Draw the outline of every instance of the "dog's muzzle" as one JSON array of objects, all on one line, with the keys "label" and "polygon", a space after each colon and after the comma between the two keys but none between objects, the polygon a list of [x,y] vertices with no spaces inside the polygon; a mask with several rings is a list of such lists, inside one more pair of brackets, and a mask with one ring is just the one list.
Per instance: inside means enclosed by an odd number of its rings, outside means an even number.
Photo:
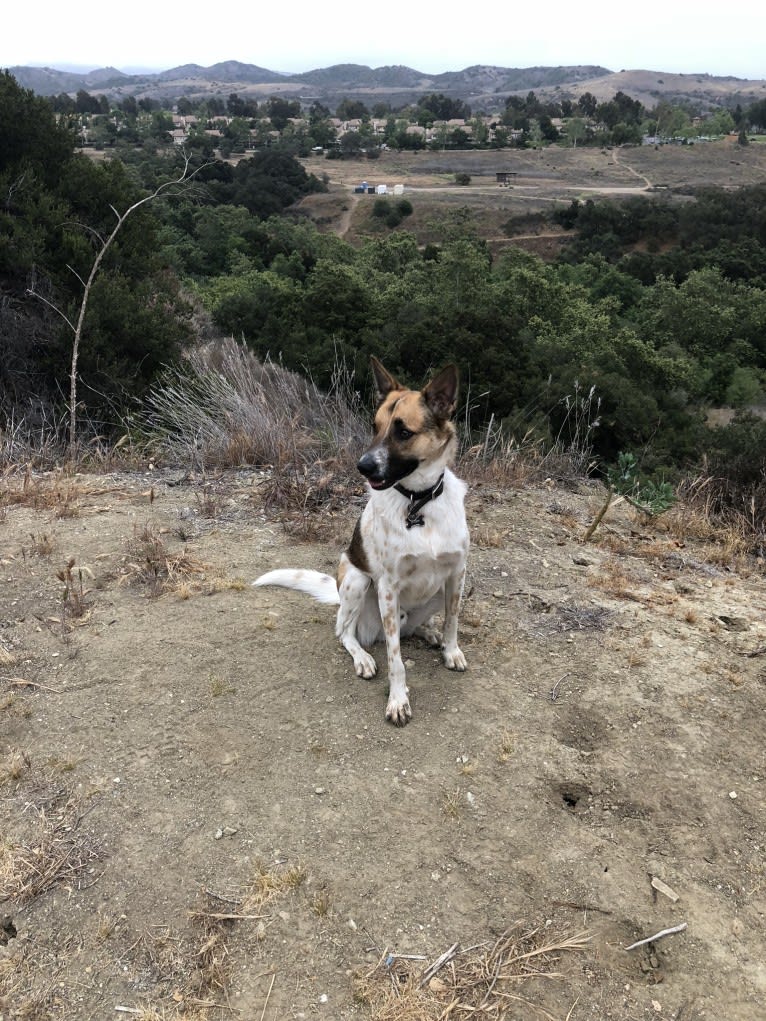
[{"label": "dog's muzzle", "polygon": [[417,458],[398,455],[381,447],[374,447],[361,456],[356,467],[367,479],[371,487],[376,490],[387,489],[406,477],[416,469],[419,463]]},{"label": "dog's muzzle", "polygon": [[363,474],[373,488],[378,489],[386,488],[393,484],[393,480],[388,481],[386,477],[386,459],[380,456],[380,451],[371,450],[365,453],[358,462],[357,467],[359,471]]}]

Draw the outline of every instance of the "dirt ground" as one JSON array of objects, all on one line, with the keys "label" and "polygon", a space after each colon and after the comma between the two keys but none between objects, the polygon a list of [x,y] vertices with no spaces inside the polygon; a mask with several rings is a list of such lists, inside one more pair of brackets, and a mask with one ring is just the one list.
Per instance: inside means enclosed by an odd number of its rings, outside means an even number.
[{"label": "dirt ground", "polygon": [[[749,1021],[761,1015],[766,997],[766,752],[766,580],[763,567],[691,538],[691,520],[678,515],[672,535],[615,508],[587,547],[579,540],[600,499],[593,487],[524,486],[505,492],[473,484],[468,503],[473,542],[460,635],[470,668],[461,676],[444,670],[437,652],[413,640],[405,647],[414,718],[404,730],[385,723],[386,680],[361,681],[333,635],[334,611],[293,592],[250,588],[249,581],[270,567],[295,564],[333,571],[342,535],[350,535],[358,508],[355,498],[332,519],[333,538],[299,543],[262,512],[261,475],[245,472],[175,483],[180,473],[151,469],[135,475],[58,477],[4,481],[9,500],[0,517],[0,944],[0,1018],[9,1019],[202,1018],[284,1019],[372,1017],[356,982],[401,960],[417,971],[456,942],[469,949],[516,924],[558,937],[588,932],[586,947],[557,955],[556,977],[527,978],[506,1001],[508,1018]],[[684,922],[688,928],[631,951],[628,945]]]}]

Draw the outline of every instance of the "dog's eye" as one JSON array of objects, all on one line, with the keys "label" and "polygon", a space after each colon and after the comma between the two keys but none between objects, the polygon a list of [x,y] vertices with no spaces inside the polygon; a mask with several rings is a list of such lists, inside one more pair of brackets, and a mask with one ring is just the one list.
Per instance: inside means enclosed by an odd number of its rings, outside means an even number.
[{"label": "dog's eye", "polygon": [[398,435],[399,439],[406,441],[414,436],[414,432],[410,430],[403,426],[400,426],[398,430]]}]

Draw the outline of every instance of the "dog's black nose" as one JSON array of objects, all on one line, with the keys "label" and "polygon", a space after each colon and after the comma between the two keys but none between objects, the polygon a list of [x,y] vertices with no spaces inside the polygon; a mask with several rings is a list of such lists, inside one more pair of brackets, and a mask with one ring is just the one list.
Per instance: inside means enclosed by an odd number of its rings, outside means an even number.
[{"label": "dog's black nose", "polygon": [[379,466],[377,460],[373,454],[367,451],[359,460],[357,466],[358,470],[366,477],[369,478],[374,475],[379,471]]}]

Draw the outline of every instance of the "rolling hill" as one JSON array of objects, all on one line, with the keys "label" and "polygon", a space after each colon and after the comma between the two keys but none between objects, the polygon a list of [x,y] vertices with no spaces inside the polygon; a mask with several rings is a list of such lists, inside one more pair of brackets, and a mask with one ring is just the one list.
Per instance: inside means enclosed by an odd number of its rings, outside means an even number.
[{"label": "rolling hill", "polygon": [[650,108],[661,98],[672,102],[691,101],[703,107],[732,106],[738,102],[747,103],[766,97],[766,82],[705,74],[685,74],[648,70],[622,70],[616,73],[604,67],[587,65],[516,68],[476,65],[458,71],[432,74],[398,64],[374,68],[357,64],[340,64],[296,74],[285,74],[255,65],[232,60],[205,67],[193,63],[150,74],[125,74],[112,66],[82,73],[45,68],[18,66],[8,69],[22,86],[42,95],[73,94],[80,89],[117,98],[129,95],[154,98],[169,103],[185,95],[193,100],[232,92],[259,97],[279,94],[308,101],[316,99],[333,106],[345,97],[359,98],[367,103],[389,102],[394,106],[405,105],[426,92],[439,92],[468,103],[474,110],[498,110],[507,96],[535,90],[541,97],[575,99],[587,90],[603,101],[621,90]]}]

